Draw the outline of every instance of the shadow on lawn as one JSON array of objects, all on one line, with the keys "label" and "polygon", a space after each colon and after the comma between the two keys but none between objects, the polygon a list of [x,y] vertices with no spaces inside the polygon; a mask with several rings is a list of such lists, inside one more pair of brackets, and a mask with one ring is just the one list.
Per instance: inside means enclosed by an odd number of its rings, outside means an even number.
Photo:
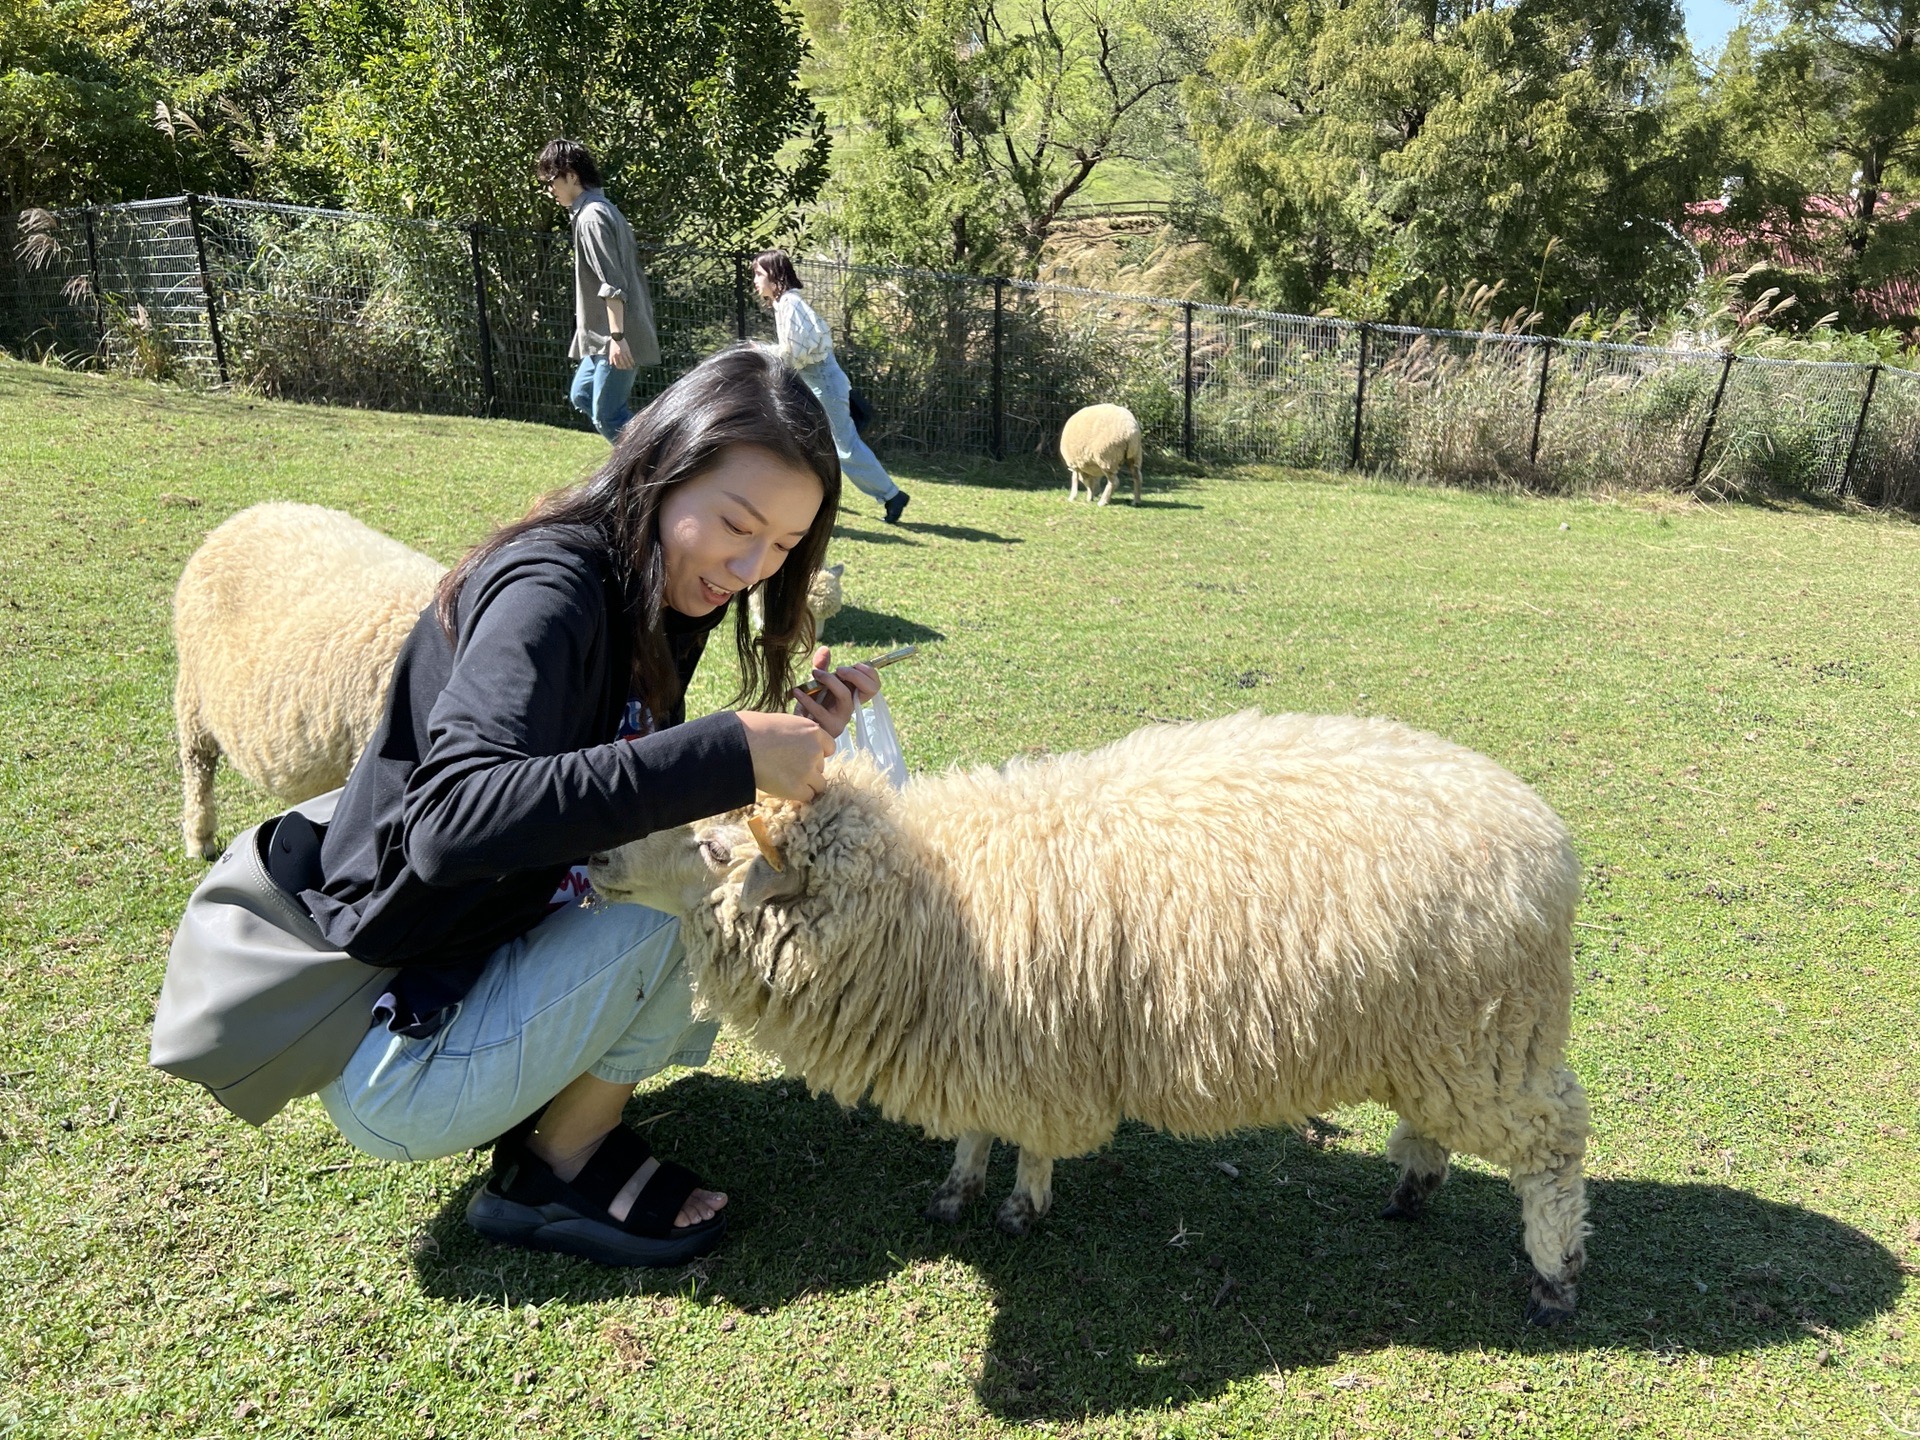
[{"label": "shadow on lawn", "polygon": [[828,619],[822,631],[821,642],[833,646],[892,646],[910,642],[917,644],[942,640],[946,636],[938,630],[909,620],[856,606],[847,605]]},{"label": "shadow on lawn", "polygon": [[1385,1159],[1354,1147],[1316,1151],[1287,1131],[1185,1143],[1129,1125],[1108,1152],[1058,1166],[1054,1213],[1027,1240],[1007,1240],[991,1228],[992,1207],[1012,1184],[1012,1151],[997,1149],[986,1198],[953,1230],[921,1220],[918,1212],[949,1162],[949,1149],[864,1110],[846,1111],[793,1080],[753,1083],[698,1072],[635,1102],[663,1151],[691,1163],[732,1194],[732,1233],[717,1253],[693,1267],[649,1275],[490,1246],[461,1221],[479,1174],[431,1221],[414,1266],[426,1294],[528,1304],[559,1298],[581,1303],[648,1290],[687,1293],[749,1311],[776,1311],[803,1296],[869,1287],[919,1262],[950,1257],[973,1266],[992,1289],[998,1312],[975,1381],[982,1404],[1005,1418],[1069,1418],[1206,1398],[1236,1379],[1400,1344],[1455,1351],[1487,1348],[1526,1352],[1608,1347],[1659,1353],[1730,1353],[1790,1342],[1815,1327],[1849,1328],[1891,1307],[1903,1283],[1894,1257],[1867,1236],[1821,1214],[1717,1185],[1624,1180],[1591,1184],[1593,1237],[1578,1319],[1556,1332],[1533,1331],[1522,1323],[1527,1263],[1519,1247],[1519,1204],[1503,1180],[1457,1170],[1418,1225],[1376,1219],[1394,1177]]}]

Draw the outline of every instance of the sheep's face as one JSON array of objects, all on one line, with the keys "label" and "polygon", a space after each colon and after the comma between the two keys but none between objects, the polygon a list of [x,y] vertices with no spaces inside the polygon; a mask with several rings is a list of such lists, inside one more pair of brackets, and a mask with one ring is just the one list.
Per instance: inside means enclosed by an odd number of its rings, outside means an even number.
[{"label": "sheep's face", "polygon": [[733,869],[735,848],[743,844],[753,853],[753,841],[740,813],[714,821],[663,831],[591,859],[588,872],[595,892],[610,901],[643,905],[685,918],[705,902],[715,887]]},{"label": "sheep's face", "polygon": [[[829,762],[827,791],[806,807],[765,797],[753,808],[646,838],[592,860],[589,870],[595,890],[609,900],[642,903],[684,918],[683,935],[702,993],[737,1020],[751,1024],[771,995],[795,995],[839,959],[862,954],[872,945],[876,911],[904,883],[906,859],[898,842],[894,795],[886,781],[864,757]],[[755,822],[766,843],[757,840],[748,822]]]}]

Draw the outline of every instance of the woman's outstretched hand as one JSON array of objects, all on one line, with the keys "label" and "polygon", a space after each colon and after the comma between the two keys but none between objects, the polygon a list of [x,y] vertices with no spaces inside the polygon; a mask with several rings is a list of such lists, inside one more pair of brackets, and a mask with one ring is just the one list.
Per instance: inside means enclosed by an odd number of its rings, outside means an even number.
[{"label": "woman's outstretched hand", "polygon": [[757,788],[778,798],[805,803],[814,799],[825,787],[824,762],[834,751],[834,736],[827,733],[817,721],[805,715],[741,711],[738,715],[745,729]]},{"label": "woman's outstretched hand", "polygon": [[850,722],[856,706],[872,699],[881,690],[877,671],[867,664],[843,666],[831,671],[831,651],[822,645],[815,652],[813,658],[813,680],[821,687],[817,695],[807,695],[800,687],[792,691],[796,701],[796,713],[809,718],[836,741]]}]

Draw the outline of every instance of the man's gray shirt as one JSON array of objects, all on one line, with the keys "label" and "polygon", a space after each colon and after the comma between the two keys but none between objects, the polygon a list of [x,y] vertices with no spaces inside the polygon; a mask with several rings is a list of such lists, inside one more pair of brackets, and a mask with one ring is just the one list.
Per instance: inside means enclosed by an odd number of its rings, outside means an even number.
[{"label": "man's gray shirt", "polygon": [[568,352],[571,359],[607,355],[610,345],[607,298],[619,298],[625,306],[623,330],[636,367],[658,365],[660,355],[644,273],[638,261],[634,237],[626,219],[598,188],[584,189],[570,208],[575,247],[575,330]]}]

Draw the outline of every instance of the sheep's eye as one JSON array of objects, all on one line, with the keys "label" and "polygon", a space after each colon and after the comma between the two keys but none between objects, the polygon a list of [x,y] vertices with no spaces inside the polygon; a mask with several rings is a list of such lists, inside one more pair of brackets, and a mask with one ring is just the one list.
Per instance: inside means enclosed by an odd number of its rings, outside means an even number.
[{"label": "sheep's eye", "polygon": [[716,871],[726,870],[731,861],[731,849],[716,836],[710,835],[700,840],[698,847],[704,860],[710,868]]}]

